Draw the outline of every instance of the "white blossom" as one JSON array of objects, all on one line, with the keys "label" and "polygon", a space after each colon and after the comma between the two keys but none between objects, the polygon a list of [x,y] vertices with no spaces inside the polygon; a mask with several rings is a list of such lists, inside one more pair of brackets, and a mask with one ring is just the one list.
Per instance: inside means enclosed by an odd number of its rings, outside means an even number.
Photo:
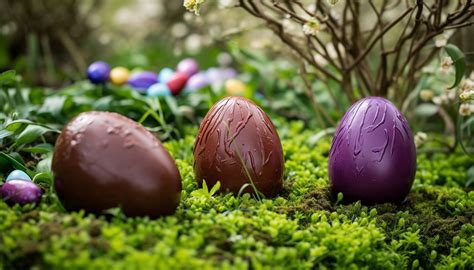
[{"label": "white blossom", "polygon": [[416,133],[414,139],[416,147],[419,147],[425,143],[428,137],[429,136],[425,133],[420,131]]},{"label": "white blossom", "polygon": [[312,35],[315,36],[319,32],[321,27],[319,21],[315,18],[310,18],[303,26],[303,30],[304,34],[308,35]]},{"label": "white blossom", "polygon": [[445,94],[441,94],[443,95],[436,96],[432,98],[432,102],[437,105],[441,105],[449,103],[448,102],[448,96]]},{"label": "white blossom", "polygon": [[451,68],[453,64],[453,60],[448,55],[441,60],[440,67],[441,71],[446,73],[446,72],[450,71]]},{"label": "white blossom", "polygon": [[194,12],[197,15],[199,15],[200,8],[201,6],[205,1],[206,0],[184,0],[184,7],[190,11]]},{"label": "white blossom", "polygon": [[474,98],[474,90],[470,90],[466,91],[463,91],[459,96],[460,100],[463,101],[473,100]]},{"label": "white blossom", "polygon": [[472,106],[468,103],[462,103],[459,108],[459,114],[462,116],[467,116],[471,115],[472,111]]},{"label": "white blossom", "polygon": [[428,102],[426,101],[431,101],[434,96],[434,94],[432,90],[426,89],[424,89],[420,91],[420,97],[423,101]]}]

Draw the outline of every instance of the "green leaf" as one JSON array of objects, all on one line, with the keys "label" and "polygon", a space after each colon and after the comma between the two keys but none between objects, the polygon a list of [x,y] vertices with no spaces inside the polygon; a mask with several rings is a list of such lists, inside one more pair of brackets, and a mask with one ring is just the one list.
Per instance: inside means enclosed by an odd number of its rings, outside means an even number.
[{"label": "green leaf", "polygon": [[424,117],[429,117],[437,113],[438,111],[438,106],[434,104],[428,103],[423,103],[419,105],[418,105],[415,110],[415,114]]},{"label": "green leaf", "polygon": [[217,180],[217,182],[212,188],[209,195],[211,196],[215,194],[218,190],[219,191],[221,185],[219,180],[218,182]]},{"label": "green leaf", "polygon": [[43,143],[45,144],[40,144],[30,147],[23,148],[22,151],[32,153],[38,153],[42,154],[44,153],[48,153],[52,152],[53,148],[53,146],[52,145],[48,143]]},{"label": "green leaf", "polygon": [[29,125],[21,132],[17,138],[15,143],[18,145],[30,143],[34,141],[41,136],[47,132],[51,130],[50,129],[40,126],[33,125]]},{"label": "green leaf", "polygon": [[465,57],[462,51],[456,46],[452,44],[448,44],[444,47],[446,52],[452,60],[455,68],[455,79],[454,84],[449,88],[451,89],[457,86],[461,81],[464,75],[465,71]]},{"label": "green leaf", "polygon": [[15,84],[16,78],[16,71],[12,70],[11,70],[0,73],[0,86],[11,86]]},{"label": "green leaf", "polygon": [[10,136],[14,134],[14,133],[5,129],[1,129],[3,130],[0,130],[0,140]]},{"label": "green leaf", "polygon": [[36,169],[37,172],[50,172],[51,170],[52,157],[53,157],[52,153],[48,154],[46,157],[38,163]]},{"label": "green leaf", "polygon": [[1,157],[7,160],[12,164],[15,169],[21,170],[28,173],[31,177],[32,173],[32,172],[26,168],[26,167],[13,157],[8,154],[4,153],[5,152],[0,152],[0,157]]}]

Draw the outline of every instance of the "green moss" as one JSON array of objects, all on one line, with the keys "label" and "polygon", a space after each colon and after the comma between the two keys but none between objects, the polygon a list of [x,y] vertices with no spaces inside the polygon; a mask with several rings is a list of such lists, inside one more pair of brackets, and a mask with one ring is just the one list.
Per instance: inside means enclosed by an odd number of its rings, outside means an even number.
[{"label": "green moss", "polygon": [[259,201],[246,194],[238,198],[230,194],[208,194],[194,191],[198,188],[193,176],[191,147],[193,136],[165,144],[177,161],[183,180],[182,201],[175,215],[154,220],[143,218],[126,218],[116,208],[106,216],[88,215],[82,212],[70,213],[62,211],[54,194],[48,192],[39,206],[11,207],[0,201],[0,268],[11,269],[145,269],[152,268],[175,269],[248,269],[308,269],[325,267],[342,269],[367,267],[375,269],[426,268],[472,269],[474,265],[474,228],[473,224],[474,192],[466,186],[466,169],[474,164],[472,160],[460,154],[419,155],[416,180],[412,191],[405,202],[399,205],[385,204],[366,206],[359,203],[339,204],[332,196],[328,187],[327,162],[330,140],[325,138],[313,145],[308,138],[315,132],[303,131],[301,123],[289,123],[281,132],[286,164],[284,189],[279,197]]}]

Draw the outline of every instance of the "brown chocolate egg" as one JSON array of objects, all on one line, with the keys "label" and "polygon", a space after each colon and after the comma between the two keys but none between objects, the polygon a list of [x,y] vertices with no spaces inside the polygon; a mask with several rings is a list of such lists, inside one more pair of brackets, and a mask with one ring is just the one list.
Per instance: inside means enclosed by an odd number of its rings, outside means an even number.
[{"label": "brown chocolate egg", "polygon": [[181,178],[175,162],[159,140],[142,126],[131,120],[116,113],[102,112],[86,112],[80,114],[66,125],[56,143],[52,165],[54,176],[54,186],[59,198],[67,210],[74,211],[82,209],[91,213],[101,213],[107,209],[121,207],[126,216],[148,216],[152,218],[173,214],[179,203],[181,190]]},{"label": "brown chocolate egg", "polygon": [[[226,97],[215,104],[206,115],[200,126],[194,148],[194,169],[197,180],[200,185],[204,179],[209,187],[220,181],[222,191],[239,192],[244,185],[253,183],[257,190],[268,197],[274,196],[281,190],[284,167],[283,151],[279,137],[271,121],[262,109],[246,98],[240,97]],[[244,190],[248,192],[255,192],[249,185]]]}]

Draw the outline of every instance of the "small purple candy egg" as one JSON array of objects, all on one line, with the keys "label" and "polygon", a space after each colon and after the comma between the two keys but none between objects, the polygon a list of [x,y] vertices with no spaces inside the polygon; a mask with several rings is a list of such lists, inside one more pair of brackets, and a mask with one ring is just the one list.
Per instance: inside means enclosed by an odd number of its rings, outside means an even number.
[{"label": "small purple candy egg", "polygon": [[209,85],[209,81],[208,78],[204,72],[199,72],[191,77],[188,81],[185,88],[186,91],[195,91]]},{"label": "small purple candy egg", "polygon": [[193,59],[189,58],[186,58],[179,62],[177,66],[177,71],[185,74],[189,77],[195,74],[199,71],[199,66],[197,62]]},{"label": "small purple candy egg", "polygon": [[214,84],[223,82],[226,79],[224,78],[220,68],[218,68],[212,67],[214,68],[210,68],[206,71],[206,75],[210,84]]},{"label": "small purple candy egg", "polygon": [[140,92],[146,92],[147,88],[156,83],[157,83],[157,74],[153,72],[149,71],[145,71],[141,72],[135,73],[131,75],[128,81],[128,84],[135,89]]},{"label": "small purple candy egg", "polygon": [[413,136],[406,119],[396,107],[389,101],[380,97],[367,97],[352,105],[341,120],[334,137],[329,155],[328,171],[333,193],[342,193],[344,200],[351,202],[359,200],[367,204],[403,201],[409,192],[414,180],[416,169],[416,150]]},{"label": "small purple candy egg", "polygon": [[222,68],[221,70],[220,68],[221,75],[224,80],[226,80],[234,78],[237,76],[237,71],[233,68]]},{"label": "small purple candy egg", "polygon": [[89,66],[87,70],[87,76],[90,81],[95,84],[101,84],[106,83],[109,79],[110,70],[110,66],[106,63],[102,61],[97,61],[89,65]]},{"label": "small purple candy egg", "polygon": [[20,180],[14,179],[16,180],[11,180],[5,183],[0,189],[0,195],[7,204],[12,205],[16,204],[23,205],[34,203],[38,203],[40,200],[42,195],[42,191],[37,185],[32,182],[19,179]]}]

